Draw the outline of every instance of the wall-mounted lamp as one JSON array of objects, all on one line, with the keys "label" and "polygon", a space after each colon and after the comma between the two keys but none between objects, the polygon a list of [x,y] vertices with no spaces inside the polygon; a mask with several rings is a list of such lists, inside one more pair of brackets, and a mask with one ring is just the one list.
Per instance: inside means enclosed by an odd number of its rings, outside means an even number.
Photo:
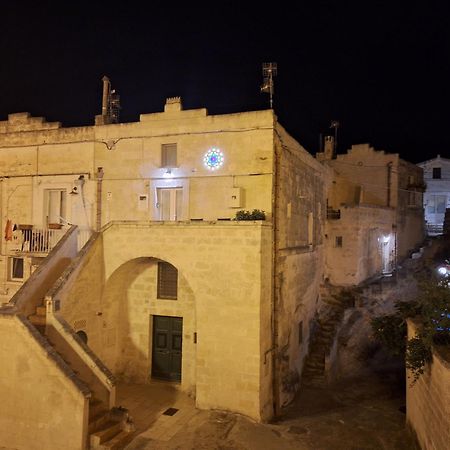
[{"label": "wall-mounted lamp", "polygon": [[78,190],[76,186],[74,186],[69,194],[72,195],[78,195]]},{"label": "wall-mounted lamp", "polygon": [[171,178],[173,176],[172,171],[173,170],[169,168],[164,172],[163,177],[166,178]]}]

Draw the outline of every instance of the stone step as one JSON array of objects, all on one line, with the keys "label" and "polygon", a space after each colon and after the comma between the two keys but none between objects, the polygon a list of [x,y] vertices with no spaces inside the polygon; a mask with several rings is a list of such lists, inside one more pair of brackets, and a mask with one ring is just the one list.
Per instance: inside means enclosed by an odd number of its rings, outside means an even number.
[{"label": "stone step", "polygon": [[46,317],[40,315],[35,314],[28,316],[28,318],[33,325],[44,326],[46,325]]},{"label": "stone step", "polygon": [[325,367],[325,363],[313,363],[309,362],[305,364],[305,370],[321,370],[323,371]]},{"label": "stone step", "polygon": [[101,413],[105,414],[109,411],[108,410],[103,403],[103,402],[97,399],[91,399],[89,403],[89,418],[92,418],[97,416]]},{"label": "stone step", "polygon": [[90,434],[100,429],[109,421],[109,417],[108,413],[103,413],[105,412],[101,411],[95,415],[90,417],[89,419],[88,430],[89,434]]},{"label": "stone step", "polygon": [[46,314],[46,307],[42,305],[36,308],[36,314],[40,316],[45,316]]},{"label": "stone step", "polygon": [[131,441],[134,433],[122,430],[122,431],[108,441],[99,446],[99,450],[121,450]]},{"label": "stone step", "polygon": [[325,387],[327,383],[326,382],[325,378],[314,378],[312,379],[304,379],[303,381],[304,385],[314,387]]},{"label": "stone step", "polygon": [[106,442],[110,440],[122,431],[122,424],[119,422],[107,421],[104,425],[101,430],[96,431],[90,435],[90,442],[91,448],[98,448],[99,445]]}]

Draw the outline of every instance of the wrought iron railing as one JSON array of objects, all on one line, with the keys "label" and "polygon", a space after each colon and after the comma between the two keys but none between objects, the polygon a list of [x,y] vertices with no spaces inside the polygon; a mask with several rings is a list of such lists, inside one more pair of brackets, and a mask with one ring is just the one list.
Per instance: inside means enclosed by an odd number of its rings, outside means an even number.
[{"label": "wrought iron railing", "polygon": [[327,210],[327,219],[332,220],[337,220],[341,218],[341,213],[340,209],[336,210],[329,208]]},{"label": "wrought iron railing", "polygon": [[67,231],[63,229],[35,228],[30,229],[20,229],[22,235],[18,243],[16,250],[20,252],[31,253],[49,253],[56,245],[65,233]]}]

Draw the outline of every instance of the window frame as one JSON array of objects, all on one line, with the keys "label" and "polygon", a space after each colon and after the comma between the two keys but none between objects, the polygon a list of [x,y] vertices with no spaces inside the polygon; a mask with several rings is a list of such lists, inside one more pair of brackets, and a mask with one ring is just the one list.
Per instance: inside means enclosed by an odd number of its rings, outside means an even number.
[{"label": "window frame", "polygon": [[[170,263],[163,261],[158,261],[157,268],[157,299],[166,300],[178,300],[178,269]],[[175,272],[176,277],[175,280],[175,285],[170,286],[169,283],[173,283],[173,281],[167,278],[173,276],[173,274],[167,273],[167,271],[172,271],[172,268]],[[166,273],[164,275],[164,270]],[[163,277],[166,277],[164,280]]]},{"label": "window frame", "polygon": [[[440,167],[433,167],[432,170],[432,179],[442,179],[442,168]],[[434,176],[437,175],[439,176]]]},{"label": "window frame", "polygon": [[161,144],[161,168],[169,169],[178,167],[178,160],[177,143],[167,143],[165,144]]},{"label": "window frame", "polygon": [[[16,257],[9,257],[9,272],[8,270],[9,276],[9,280],[14,281],[24,281],[25,277],[25,263],[24,258]],[[22,261],[22,277],[20,277],[14,276],[14,260],[18,260]]]}]

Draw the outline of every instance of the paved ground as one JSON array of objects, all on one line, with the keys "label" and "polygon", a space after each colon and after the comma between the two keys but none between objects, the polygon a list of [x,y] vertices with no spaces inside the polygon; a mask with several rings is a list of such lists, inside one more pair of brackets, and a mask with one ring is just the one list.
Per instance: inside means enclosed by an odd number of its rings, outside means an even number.
[{"label": "paved ground", "polygon": [[[163,392],[153,385],[145,387],[148,396],[140,394],[141,387],[128,387],[128,395],[134,390],[135,399],[128,405],[138,424],[138,428],[135,439],[127,446],[127,450],[214,450],[371,450],[415,450],[415,446],[405,429],[404,399],[403,395],[404,389],[393,374],[386,373],[343,383],[330,389],[304,389],[291,406],[286,409],[282,418],[272,424],[258,424],[240,415],[216,411],[200,411],[195,409],[192,400],[168,386],[163,386]],[[172,417],[162,414],[170,407],[178,409]],[[119,398],[126,392],[119,388]]]}]

